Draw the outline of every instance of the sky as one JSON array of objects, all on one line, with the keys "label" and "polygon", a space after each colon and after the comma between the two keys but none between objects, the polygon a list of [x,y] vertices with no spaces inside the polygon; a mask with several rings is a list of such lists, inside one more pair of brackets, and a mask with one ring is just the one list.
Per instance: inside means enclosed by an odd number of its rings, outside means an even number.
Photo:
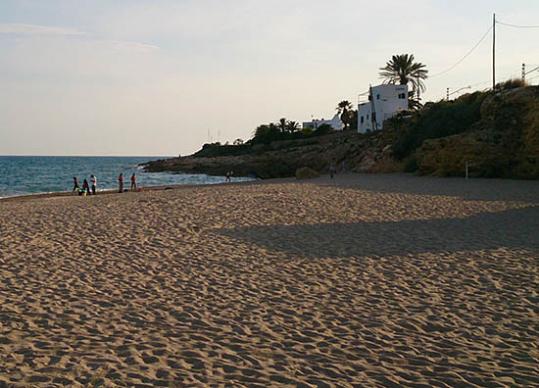
[{"label": "sky", "polygon": [[[523,25],[539,24],[539,0],[527,0],[263,0],[0,0],[0,155],[109,155],[166,156],[191,154],[208,141],[231,142],[239,138],[247,140],[259,124],[277,121],[281,117],[301,122],[316,118],[331,118],[339,101],[346,99],[356,104],[360,93],[381,82],[377,71],[395,54],[411,53],[434,75],[450,68],[476,44],[492,24],[492,12],[504,23]],[[450,72],[427,79],[424,101],[441,99],[449,86],[452,92],[470,85],[474,90],[488,88],[491,83],[491,38],[490,34],[475,51]],[[539,29],[514,28],[497,25],[497,81],[520,76],[522,63],[539,66]],[[538,71],[529,75],[533,83],[539,83]]]}]

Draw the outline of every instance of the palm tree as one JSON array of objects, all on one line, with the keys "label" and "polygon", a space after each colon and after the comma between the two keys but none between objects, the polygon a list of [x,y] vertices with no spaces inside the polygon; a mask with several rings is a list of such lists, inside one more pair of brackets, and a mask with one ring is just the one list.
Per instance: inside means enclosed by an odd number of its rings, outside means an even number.
[{"label": "palm tree", "polygon": [[346,100],[342,100],[344,101],[339,102],[336,109],[339,114],[341,114],[340,118],[343,123],[345,128],[343,129],[347,129],[350,123],[351,116],[350,115],[350,111],[352,107],[352,104],[348,101]]},{"label": "palm tree", "polygon": [[391,84],[400,83],[398,84],[405,85],[411,83],[412,87],[412,91],[411,95],[414,96],[416,91],[424,92],[426,89],[425,85],[422,81],[428,78],[428,72],[425,65],[419,62],[414,62],[414,54],[403,54],[401,55],[393,55],[390,61],[387,62],[385,67],[380,68],[380,76],[387,82]]},{"label": "palm tree", "polygon": [[288,121],[286,125],[287,129],[287,131],[291,133],[295,133],[299,128],[299,123],[295,121]]}]

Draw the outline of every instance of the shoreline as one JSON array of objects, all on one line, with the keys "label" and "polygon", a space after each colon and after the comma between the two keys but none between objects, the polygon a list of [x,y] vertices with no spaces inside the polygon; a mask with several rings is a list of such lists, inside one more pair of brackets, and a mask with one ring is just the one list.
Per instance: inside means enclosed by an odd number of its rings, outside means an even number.
[{"label": "shoreline", "polygon": [[[494,187],[489,196],[498,200],[507,200],[502,193],[497,193],[495,187],[499,185],[516,188],[521,187],[528,187],[522,190],[516,189],[518,195],[516,200],[520,200],[539,204],[539,180],[496,178],[471,178],[467,180],[463,177],[448,177],[422,176],[411,173],[360,173],[348,172],[343,174],[337,174],[335,179],[331,180],[328,174],[310,179],[298,179],[294,177],[282,178],[258,179],[247,181],[198,184],[181,184],[146,186],[140,188],[136,193],[159,191],[178,190],[198,188],[258,185],[265,185],[285,183],[310,184],[315,184],[335,186],[343,188],[355,187],[370,190],[385,192],[387,188],[380,187],[379,181],[385,181],[385,178],[391,178],[404,183],[408,191],[415,192],[414,187],[421,191],[424,185],[430,191],[440,191],[435,195],[460,196],[467,196],[473,192],[482,191],[485,184]],[[52,192],[48,193],[40,193],[28,194],[6,197],[0,197],[0,203],[13,202],[20,202],[45,199],[71,197],[80,197],[72,192]],[[448,190],[444,188],[453,182],[464,182],[469,190],[461,191]],[[131,194],[129,190],[122,193],[118,193],[116,189],[107,189],[98,192],[97,197],[109,196],[115,194]],[[536,191],[537,195],[532,194]]]},{"label": "shoreline", "polygon": [[[296,178],[275,178],[277,179],[263,180],[257,180],[233,182],[207,183],[203,184],[179,184],[167,185],[145,186],[140,188],[136,193],[154,191],[176,190],[186,188],[222,186],[256,184],[262,184],[262,181],[266,182],[271,181],[276,183],[291,180]],[[0,203],[5,202],[9,202],[26,201],[40,199],[45,199],[61,197],[81,197],[73,192],[63,191],[58,192],[52,192],[34,193],[17,195],[4,197],[0,197]],[[106,189],[98,192],[95,196],[100,197],[105,195],[124,194],[134,193],[128,190],[120,193],[115,189]],[[85,197],[93,197],[93,195],[88,195]]]}]

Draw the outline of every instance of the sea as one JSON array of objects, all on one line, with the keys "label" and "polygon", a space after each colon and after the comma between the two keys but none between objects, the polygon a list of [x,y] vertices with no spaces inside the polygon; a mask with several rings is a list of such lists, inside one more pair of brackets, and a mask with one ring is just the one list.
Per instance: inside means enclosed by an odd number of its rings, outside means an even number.
[{"label": "sea", "polygon": [[[164,172],[156,173],[144,172],[140,164],[153,160],[161,159],[165,157],[68,157],[60,156],[0,156],[0,198],[32,194],[71,191],[73,187],[73,177],[77,177],[81,186],[84,179],[90,180],[91,173],[96,176],[98,184],[98,191],[103,190],[117,188],[117,178],[120,173],[124,174],[125,185],[129,188],[129,180],[133,172],[137,177],[137,186],[142,187],[168,185],[196,185],[225,183],[225,177],[199,174],[168,173]],[[232,181],[245,181],[251,179],[242,177],[231,177]]]}]

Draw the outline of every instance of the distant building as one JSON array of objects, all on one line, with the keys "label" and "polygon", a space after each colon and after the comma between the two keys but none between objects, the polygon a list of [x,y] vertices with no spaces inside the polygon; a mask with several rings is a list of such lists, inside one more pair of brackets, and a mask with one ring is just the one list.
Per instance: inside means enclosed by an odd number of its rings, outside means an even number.
[{"label": "distant building", "polygon": [[394,116],[398,113],[408,109],[408,89],[407,85],[383,84],[370,88],[368,101],[360,102],[358,108],[358,132],[363,133],[379,130],[382,130],[384,121]]},{"label": "distant building", "polygon": [[302,128],[310,128],[314,130],[315,130],[322,125],[326,124],[327,125],[331,126],[334,130],[340,131],[344,129],[344,125],[340,119],[340,115],[337,113],[331,120],[319,119],[314,119],[311,121],[307,122],[303,122],[302,126],[304,127]]}]

